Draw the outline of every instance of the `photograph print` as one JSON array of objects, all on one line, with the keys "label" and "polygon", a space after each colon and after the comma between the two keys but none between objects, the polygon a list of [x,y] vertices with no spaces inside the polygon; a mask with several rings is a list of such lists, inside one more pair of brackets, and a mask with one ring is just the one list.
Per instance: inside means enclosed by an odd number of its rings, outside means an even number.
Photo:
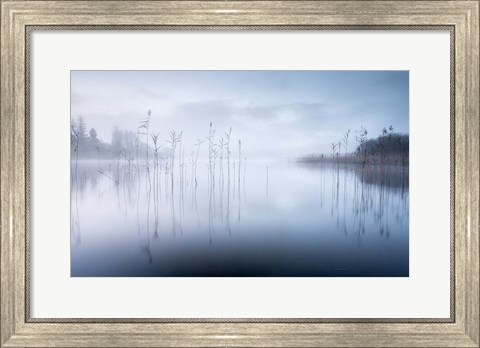
[{"label": "photograph print", "polygon": [[71,71],[70,175],[71,189],[71,277],[409,277],[409,71],[180,71]]}]

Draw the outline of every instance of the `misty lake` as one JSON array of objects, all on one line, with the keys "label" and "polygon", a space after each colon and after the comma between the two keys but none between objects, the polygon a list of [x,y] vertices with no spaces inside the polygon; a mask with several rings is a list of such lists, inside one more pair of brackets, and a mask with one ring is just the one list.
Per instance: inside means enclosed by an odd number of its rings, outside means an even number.
[{"label": "misty lake", "polygon": [[144,277],[219,276],[329,277],[348,276],[409,276],[409,201],[408,172],[396,167],[373,170],[362,170],[352,165],[318,164],[304,164],[293,161],[280,161],[252,160],[237,166],[230,164],[230,181],[226,169],[212,181],[209,180],[207,161],[199,162],[196,186],[192,171],[178,169],[173,181],[161,168],[155,173],[142,167],[130,181],[119,163],[115,161],[80,160],[72,171],[71,214],[71,277],[133,276]]}]

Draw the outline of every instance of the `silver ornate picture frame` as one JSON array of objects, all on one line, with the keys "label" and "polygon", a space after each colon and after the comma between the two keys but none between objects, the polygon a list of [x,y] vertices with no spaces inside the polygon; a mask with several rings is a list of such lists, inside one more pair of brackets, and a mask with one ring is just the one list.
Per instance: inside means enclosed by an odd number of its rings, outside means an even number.
[{"label": "silver ornate picture frame", "polygon": [[[404,346],[408,347],[447,346],[478,347],[480,343],[479,292],[479,130],[479,2],[475,1],[249,1],[226,2],[204,1],[82,1],[7,1],[1,0],[1,146],[0,150],[1,170],[1,327],[0,346],[5,347],[89,347],[234,346]],[[29,199],[30,177],[30,35],[34,30],[69,30],[74,30],[124,30],[333,30],[450,30],[451,40],[451,281],[450,319],[351,319],[312,318],[304,319],[275,318],[209,319],[192,318],[186,319],[38,319],[30,317],[30,239],[29,226],[30,208]]]}]

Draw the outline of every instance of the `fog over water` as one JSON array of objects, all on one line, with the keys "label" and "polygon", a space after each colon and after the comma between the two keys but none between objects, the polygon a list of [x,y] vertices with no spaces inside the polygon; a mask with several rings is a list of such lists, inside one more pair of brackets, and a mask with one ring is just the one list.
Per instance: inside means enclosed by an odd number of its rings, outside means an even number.
[{"label": "fog over water", "polygon": [[100,277],[265,276],[294,277],[309,276],[409,276],[409,215],[408,72],[393,71],[72,71],[71,186],[71,275]]}]

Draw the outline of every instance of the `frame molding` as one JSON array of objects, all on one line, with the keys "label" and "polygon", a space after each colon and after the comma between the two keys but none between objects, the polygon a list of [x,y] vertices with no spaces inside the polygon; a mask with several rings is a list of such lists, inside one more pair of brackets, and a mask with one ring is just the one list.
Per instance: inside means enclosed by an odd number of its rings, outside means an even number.
[{"label": "frame molding", "polygon": [[[1,0],[0,140],[0,205],[1,209],[0,252],[1,262],[0,347],[87,347],[228,346],[405,346],[440,347],[447,346],[480,347],[479,292],[479,145],[480,141],[479,98],[479,1],[355,1],[239,1],[233,2],[199,1],[5,1]],[[210,29],[223,29],[219,26],[253,26],[257,27],[288,26],[300,29],[304,26],[359,27],[363,29],[386,27],[399,30],[425,26],[451,27],[454,31],[454,98],[455,130],[452,134],[455,161],[454,174],[454,256],[454,322],[426,322],[381,320],[316,322],[305,320],[270,322],[197,322],[165,323],[146,320],[132,321],[97,322],[85,319],[66,321],[32,320],[27,317],[25,294],[28,288],[27,274],[28,250],[26,217],[29,213],[26,191],[29,175],[28,154],[28,119],[26,115],[29,98],[26,88],[28,76],[25,66],[29,59],[26,39],[30,26],[93,26],[101,28],[107,26],[178,26],[194,30],[196,25]]]},{"label": "frame molding", "polygon": [[450,217],[451,221],[450,232],[450,310],[448,318],[51,318],[31,318],[30,313],[30,299],[31,293],[30,276],[31,263],[30,258],[31,243],[30,216],[30,117],[30,63],[31,35],[33,31],[104,30],[124,30],[135,31],[149,30],[170,31],[175,30],[194,31],[198,30],[219,31],[258,31],[273,30],[278,31],[301,30],[318,30],[322,31],[331,30],[379,30],[392,31],[397,30],[397,26],[360,26],[356,25],[326,26],[309,25],[305,26],[277,26],[273,25],[263,26],[173,26],[113,25],[105,26],[101,25],[46,26],[34,26],[26,25],[25,30],[25,151],[25,197],[26,201],[25,230],[25,323],[32,323],[387,323],[455,323],[455,246],[455,230],[454,190],[455,166],[454,145],[455,123],[454,96],[455,79],[454,68],[455,46],[455,31],[453,26],[412,26],[404,27],[404,30],[442,30],[449,31],[450,37],[450,67],[451,71],[450,82],[450,131],[451,135],[450,148]]}]

